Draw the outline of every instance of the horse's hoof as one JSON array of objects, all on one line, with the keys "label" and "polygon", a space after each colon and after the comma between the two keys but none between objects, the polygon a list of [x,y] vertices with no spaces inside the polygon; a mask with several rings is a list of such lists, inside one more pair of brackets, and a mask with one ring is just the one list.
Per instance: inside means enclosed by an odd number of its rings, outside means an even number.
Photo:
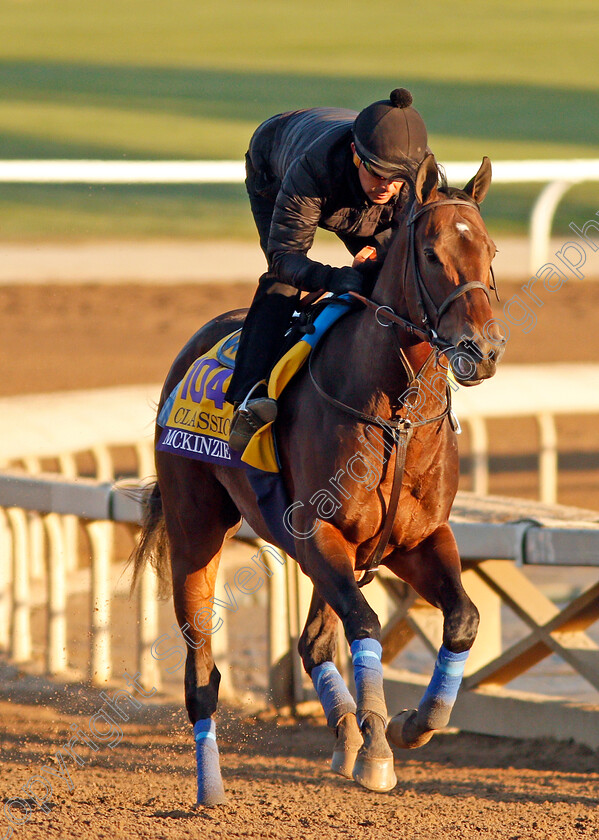
[{"label": "horse's hoof", "polygon": [[394,771],[393,758],[366,758],[358,756],[354,766],[352,775],[354,780],[367,789],[376,792],[388,792],[394,788],[397,782],[397,778]]},{"label": "horse's hoof", "polygon": [[219,789],[215,789],[207,791],[202,794],[198,794],[198,797],[195,808],[206,807],[213,807],[226,804],[227,800],[226,795],[222,787]]},{"label": "horse's hoof", "polygon": [[347,778],[351,779],[354,766],[357,756],[363,742],[362,736],[358,726],[355,714],[350,713],[343,716],[337,728],[336,735],[337,739],[331,762],[331,770],[336,773]]},{"label": "horse's hoof", "polygon": [[331,761],[331,770],[335,773],[340,775],[346,778],[351,779],[359,748],[354,751],[342,750],[334,750]]},{"label": "horse's hoof", "polygon": [[388,725],[386,734],[389,741],[397,747],[405,749],[411,749],[420,747],[429,742],[434,734],[434,730],[421,731],[417,724],[417,710],[405,710],[392,718]]}]

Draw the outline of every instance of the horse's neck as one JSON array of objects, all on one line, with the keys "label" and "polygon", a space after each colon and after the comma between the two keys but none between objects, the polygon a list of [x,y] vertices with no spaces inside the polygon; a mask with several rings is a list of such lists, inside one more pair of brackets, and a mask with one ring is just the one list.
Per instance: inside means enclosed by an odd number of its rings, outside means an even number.
[{"label": "horse's neck", "polygon": [[409,246],[409,235],[405,217],[404,217],[392,240],[379,273],[374,287],[372,296],[374,300],[382,305],[390,306],[397,314],[405,318],[410,319],[409,309],[405,291],[405,283],[408,272]]},{"label": "horse's neck", "polygon": [[[417,387],[423,386],[430,394],[427,404],[427,412],[434,416],[445,397],[445,373],[435,362],[427,364],[433,348],[427,343],[414,338],[397,326],[382,327],[371,309],[362,311],[352,344],[352,359],[364,393],[375,402],[396,406],[400,403],[408,388],[414,387],[413,376],[418,378]],[[408,259],[408,230],[404,220],[396,232],[373,290],[372,299],[381,305],[388,306],[397,314],[410,321],[411,317],[405,295],[404,282],[408,273],[406,263]],[[385,324],[384,311],[380,315],[380,320]],[[398,351],[398,342],[403,350],[402,356]],[[438,394],[438,400],[434,399],[433,394]]]},{"label": "horse's neck", "polygon": [[[378,323],[373,310],[365,309],[358,315],[349,341],[343,347],[343,369],[352,372],[351,380],[347,380],[343,387],[345,401],[366,413],[378,415],[383,419],[388,419],[395,414],[398,406],[402,404],[407,394],[415,394],[413,388],[424,386],[430,390],[427,383],[432,382],[439,393],[439,371],[435,363],[427,363],[433,349],[425,342],[406,344],[403,340],[405,334],[399,330],[394,338],[393,332],[399,329],[393,326],[385,327]],[[428,397],[427,410],[433,417],[438,411],[438,403]],[[337,393],[341,383],[330,381]],[[400,339],[402,354],[400,354],[396,338]],[[380,320],[384,320],[383,312]]]}]

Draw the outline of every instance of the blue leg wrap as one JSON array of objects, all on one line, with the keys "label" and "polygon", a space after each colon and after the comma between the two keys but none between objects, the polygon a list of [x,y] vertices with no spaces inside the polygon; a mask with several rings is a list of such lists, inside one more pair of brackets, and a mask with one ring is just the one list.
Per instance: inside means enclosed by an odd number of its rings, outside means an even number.
[{"label": "blue leg wrap", "polygon": [[455,702],[462,679],[466,662],[469,652],[453,653],[442,645],[437,658],[432,678],[418,708],[418,722],[427,726],[428,729],[437,729],[447,725],[451,710]]},{"label": "blue leg wrap", "polygon": [[224,803],[226,799],[220,771],[218,746],[217,746],[214,721],[210,718],[198,720],[193,726],[194,736],[196,743],[196,754],[198,789],[197,796],[197,804],[214,805]]},{"label": "blue leg wrap", "polygon": [[315,667],[310,674],[318,696],[327,718],[327,723],[330,728],[336,729],[342,717],[346,714],[356,712],[356,704],[338,670],[333,662],[327,661]]},{"label": "blue leg wrap", "polygon": [[375,713],[387,721],[387,712],[383,689],[382,648],[381,644],[373,639],[361,639],[353,642],[351,647],[357,695],[357,717],[360,728],[367,713]]}]

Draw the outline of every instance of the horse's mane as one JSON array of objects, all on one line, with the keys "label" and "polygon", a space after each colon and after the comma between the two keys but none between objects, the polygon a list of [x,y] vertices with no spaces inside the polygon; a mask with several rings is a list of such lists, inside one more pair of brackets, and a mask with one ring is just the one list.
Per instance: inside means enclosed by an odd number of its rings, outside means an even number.
[{"label": "horse's mane", "polygon": [[[458,198],[471,203],[475,207],[477,206],[470,195],[460,188],[449,186],[446,173],[443,167],[437,163],[438,173],[438,179],[437,190],[444,196],[448,198]],[[402,212],[408,213],[415,199],[415,182],[418,169],[418,165],[414,164],[411,168],[406,163],[406,183],[408,187],[407,194],[403,202]]]},{"label": "horse's mane", "polygon": [[449,198],[458,198],[470,202],[476,207],[476,204],[470,195],[460,188],[456,187],[450,187],[448,183],[446,174],[444,168],[438,164],[437,165],[439,173],[438,191]]}]

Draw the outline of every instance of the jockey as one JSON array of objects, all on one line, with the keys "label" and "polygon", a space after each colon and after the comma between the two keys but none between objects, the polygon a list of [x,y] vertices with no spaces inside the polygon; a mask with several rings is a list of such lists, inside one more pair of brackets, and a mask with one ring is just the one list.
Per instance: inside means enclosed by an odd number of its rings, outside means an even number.
[{"label": "jockey", "polygon": [[[404,182],[412,179],[427,150],[427,133],[423,119],[412,106],[412,94],[402,88],[392,91],[389,99],[374,102],[359,113],[343,109],[315,108],[275,115],[260,125],[252,137],[246,157],[246,188],[269,270],[261,278],[241,333],[235,368],[225,399],[235,406],[229,445],[242,452],[256,430],[276,418],[278,404],[267,396],[266,381],[280,349],[302,291],[326,290],[335,294],[370,291],[390,241],[394,222],[408,198]],[[355,259],[351,267],[334,268],[311,260],[306,254],[312,246],[317,226],[335,232]]]}]

